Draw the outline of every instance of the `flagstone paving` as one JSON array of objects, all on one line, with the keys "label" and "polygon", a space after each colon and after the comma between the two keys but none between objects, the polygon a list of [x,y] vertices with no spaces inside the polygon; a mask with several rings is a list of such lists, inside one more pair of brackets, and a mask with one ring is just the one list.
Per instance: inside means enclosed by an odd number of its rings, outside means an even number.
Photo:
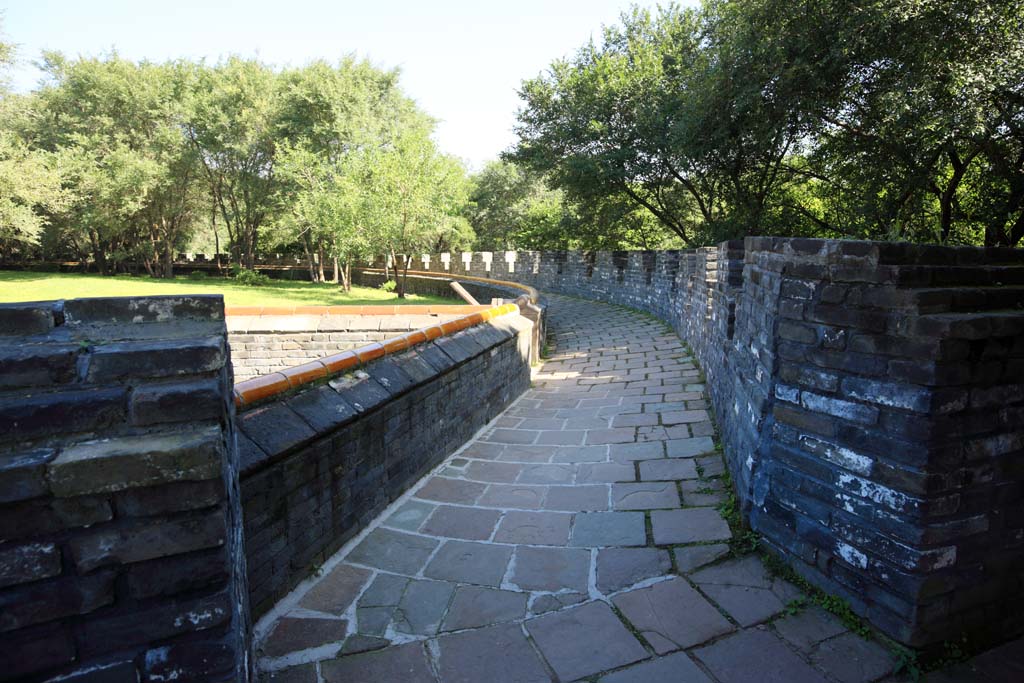
[{"label": "flagstone paving", "polygon": [[713,429],[700,372],[680,340],[656,320],[622,308],[553,295],[548,312],[552,352],[535,374],[533,387],[488,429],[420,484],[347,552],[328,561],[322,576],[284,600],[257,628],[259,664],[263,681],[347,683],[438,682],[520,683],[585,680],[592,683],[746,681],[871,681],[889,677],[895,662],[886,649],[849,631],[836,618],[819,608],[786,609],[801,594],[794,586],[768,573],[755,554],[738,558],[729,552],[730,528],[715,507],[725,499],[722,457],[714,451]]}]

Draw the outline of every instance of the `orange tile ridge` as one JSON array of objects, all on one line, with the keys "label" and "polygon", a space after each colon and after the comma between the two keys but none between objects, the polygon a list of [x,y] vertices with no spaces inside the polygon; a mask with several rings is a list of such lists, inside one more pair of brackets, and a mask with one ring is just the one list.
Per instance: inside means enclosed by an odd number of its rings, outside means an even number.
[{"label": "orange tile ridge", "polygon": [[407,333],[391,339],[366,345],[359,348],[338,353],[272,373],[234,384],[234,401],[237,408],[249,407],[264,400],[315,381],[342,373],[390,354],[398,353],[419,344],[469,328],[500,316],[520,312],[517,304],[506,304],[496,307],[478,307],[484,309],[438,325],[434,325]]}]

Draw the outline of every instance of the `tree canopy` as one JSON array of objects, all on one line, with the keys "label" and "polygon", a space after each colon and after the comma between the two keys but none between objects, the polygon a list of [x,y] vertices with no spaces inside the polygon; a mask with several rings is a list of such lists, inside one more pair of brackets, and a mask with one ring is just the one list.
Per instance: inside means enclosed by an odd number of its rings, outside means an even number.
[{"label": "tree canopy", "polygon": [[520,140],[508,158],[546,176],[571,199],[582,202],[624,197],[647,210],[689,246],[750,234],[802,235],[911,240],[994,245],[1019,245],[1024,233],[1024,4],[1021,0],[880,0],[854,3],[829,0],[706,0],[699,9],[685,9],[672,5],[653,12],[635,8],[570,58],[554,62],[546,73],[523,83],[517,129]]},{"label": "tree canopy", "polygon": [[[335,65],[317,61],[300,68],[276,69],[257,61],[232,58],[213,65],[183,61],[164,63],[132,62],[115,54],[70,60],[57,52],[43,54],[44,82],[25,96],[3,91],[0,120],[0,255],[74,258],[93,263],[105,274],[140,262],[153,276],[170,277],[174,257],[199,232],[221,238],[237,267],[252,269],[261,254],[273,250],[308,256],[314,281],[325,279],[325,263],[348,286],[347,270],[355,259],[383,252],[400,253],[471,246],[474,235],[464,215],[469,181],[460,162],[440,152],[433,139],[434,122],[400,91],[397,73],[349,56]],[[6,44],[0,56],[9,61],[12,53]]]}]

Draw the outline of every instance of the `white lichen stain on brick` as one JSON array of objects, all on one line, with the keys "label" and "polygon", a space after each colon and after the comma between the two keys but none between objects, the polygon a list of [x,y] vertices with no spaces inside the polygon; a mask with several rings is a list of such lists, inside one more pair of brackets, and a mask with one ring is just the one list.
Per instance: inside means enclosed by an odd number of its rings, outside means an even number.
[{"label": "white lichen stain on brick", "polygon": [[[919,505],[920,501],[892,489],[856,476],[841,473],[838,478],[838,486],[858,496],[868,499],[897,511],[903,511],[915,508]],[[837,494],[837,500],[842,495]]]},{"label": "white lichen stain on brick", "polygon": [[224,610],[217,608],[201,611],[189,612],[182,616],[175,618],[174,623],[175,627],[180,627],[184,625],[186,621],[197,627],[203,626],[223,616]]},{"label": "white lichen stain on brick", "polygon": [[852,546],[841,542],[837,542],[836,550],[838,555],[849,564],[863,569],[867,569],[867,556],[863,553]]},{"label": "white lichen stain on brick", "polygon": [[807,435],[801,435],[799,441],[804,448],[843,468],[864,476],[870,475],[874,464],[874,459],[851,450]]}]

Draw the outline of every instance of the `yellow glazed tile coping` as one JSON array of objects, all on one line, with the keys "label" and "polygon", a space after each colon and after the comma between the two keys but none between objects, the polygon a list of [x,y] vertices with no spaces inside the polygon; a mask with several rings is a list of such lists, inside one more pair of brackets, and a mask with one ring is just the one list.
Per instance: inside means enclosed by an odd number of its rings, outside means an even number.
[{"label": "yellow glazed tile coping", "polygon": [[[236,407],[246,407],[287,391],[318,380],[345,372],[387,355],[400,352],[419,344],[466,329],[502,315],[520,312],[517,304],[506,304],[472,313],[440,325],[435,325],[408,333],[381,343],[373,343],[356,349],[335,354],[276,372],[240,382],[234,385],[234,399]],[[465,307],[476,309],[481,307]],[[300,309],[309,307],[295,307]]]}]

